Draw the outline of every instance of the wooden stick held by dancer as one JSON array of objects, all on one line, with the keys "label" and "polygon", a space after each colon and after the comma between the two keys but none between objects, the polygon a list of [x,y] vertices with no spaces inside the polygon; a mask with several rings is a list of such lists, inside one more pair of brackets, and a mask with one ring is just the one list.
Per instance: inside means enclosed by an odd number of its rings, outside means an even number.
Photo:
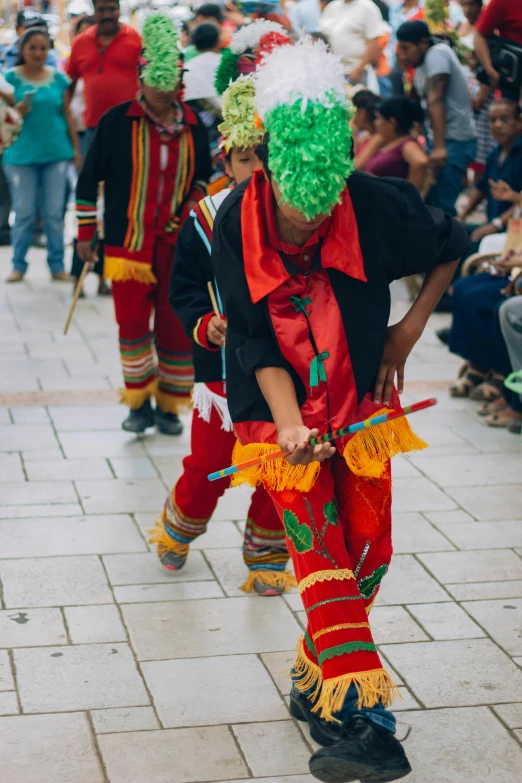
[{"label": "wooden stick held by dancer", "polygon": [[221,317],[221,316],[217,301],[214,291],[212,281],[208,281],[207,285],[214,312],[217,317]]},{"label": "wooden stick held by dancer", "polygon": [[[433,397],[403,408],[383,413],[332,432],[310,439],[307,445],[314,446],[326,442],[330,442],[338,438],[361,431],[422,410],[437,404],[437,400]],[[251,459],[237,465],[228,467],[219,471],[209,474],[207,478],[211,481],[226,477],[238,472],[287,455],[282,449],[273,453]]]},{"label": "wooden stick held by dancer", "polygon": [[76,305],[82,289],[85,279],[90,267],[91,263],[90,261],[86,261],[83,266],[82,271],[78,280],[74,294],[65,324],[63,334],[66,335],[68,331]]}]

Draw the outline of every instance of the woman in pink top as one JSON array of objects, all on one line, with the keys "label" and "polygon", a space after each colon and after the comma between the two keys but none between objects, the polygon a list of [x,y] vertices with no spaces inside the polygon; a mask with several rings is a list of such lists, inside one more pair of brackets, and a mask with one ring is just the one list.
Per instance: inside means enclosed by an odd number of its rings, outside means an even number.
[{"label": "woman in pink top", "polygon": [[375,122],[376,130],[383,142],[380,148],[364,166],[366,172],[379,176],[386,176],[406,179],[420,189],[423,183],[428,165],[428,157],[411,134],[415,126],[422,126],[424,118],[422,108],[418,103],[403,97],[394,97],[382,101],[377,108],[377,116]]}]

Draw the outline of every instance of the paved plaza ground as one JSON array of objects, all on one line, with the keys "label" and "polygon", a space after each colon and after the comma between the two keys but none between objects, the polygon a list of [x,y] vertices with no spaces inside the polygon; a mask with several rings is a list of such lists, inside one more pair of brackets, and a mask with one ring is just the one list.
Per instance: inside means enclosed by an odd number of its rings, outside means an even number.
[{"label": "paved plaza ground", "polygon": [[[67,338],[61,334],[70,299],[69,285],[50,284],[42,251],[33,250],[26,284],[0,287],[0,726],[0,783],[190,783],[252,779],[266,783],[311,783],[307,762],[313,747],[307,732],[287,712],[288,671],[304,617],[298,592],[274,599],[245,596],[238,588],[245,576],[240,547],[249,492],[234,489],[222,500],[207,533],[193,547],[186,567],[177,575],[162,570],[146,541],[146,531],[155,521],[189,446],[188,428],[180,439],[153,434],[134,439],[119,428],[126,411],[116,403],[116,390],[121,381],[111,301],[94,297],[95,279],[90,280]],[[394,559],[370,618],[382,655],[402,689],[397,736],[404,737],[414,771],[410,783],[521,783],[522,769],[522,447],[518,437],[484,427],[471,402],[449,399],[446,390],[460,363],[437,342],[433,329],[449,319],[436,315],[407,367],[407,401],[437,395],[440,406],[412,419],[415,428],[432,446],[420,455],[394,459]],[[394,316],[405,307],[403,287],[395,288]],[[0,279],[9,271],[9,249],[1,249]]]}]

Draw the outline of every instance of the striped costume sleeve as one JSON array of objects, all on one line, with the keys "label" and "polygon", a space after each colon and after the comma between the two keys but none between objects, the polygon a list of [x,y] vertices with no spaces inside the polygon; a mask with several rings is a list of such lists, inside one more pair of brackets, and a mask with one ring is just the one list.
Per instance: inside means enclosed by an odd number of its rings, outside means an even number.
[{"label": "striped costume sleeve", "polygon": [[78,241],[88,241],[93,238],[97,227],[97,204],[83,200],[78,199],[76,202],[76,215],[78,223]]}]

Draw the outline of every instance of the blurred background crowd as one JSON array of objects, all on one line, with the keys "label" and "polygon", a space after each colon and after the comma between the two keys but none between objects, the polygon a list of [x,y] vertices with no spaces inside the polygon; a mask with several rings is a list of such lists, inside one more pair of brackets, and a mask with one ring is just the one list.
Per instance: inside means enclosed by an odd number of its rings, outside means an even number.
[{"label": "blurred background crowd", "polygon": [[[0,172],[0,244],[12,245],[12,269],[6,282],[21,283],[27,272],[32,246],[45,246],[52,280],[75,283],[83,266],[73,243],[66,243],[64,229],[67,208],[74,198],[77,176],[101,117],[110,108],[135,97],[143,22],[152,9],[168,14],[179,28],[184,60],[183,99],[196,111],[207,129],[213,168],[208,190],[215,193],[227,183],[218,148],[221,101],[214,83],[220,57],[235,31],[260,17],[279,22],[293,38],[306,34],[323,41],[343,60],[347,91],[352,101],[355,167],[374,175],[409,179],[426,201],[465,222],[472,242],[470,252],[438,309],[453,313],[452,326],[440,331],[439,338],[465,361],[450,394],[481,402],[478,412],[488,425],[520,432],[522,425],[521,381],[513,373],[522,369],[522,133],[521,102],[522,79],[522,0],[259,0],[177,3],[167,0],[70,0],[44,0],[34,5],[2,1],[0,37],[0,143],[3,151]],[[103,270],[102,252],[94,268],[99,278],[98,295],[111,295]],[[414,298],[420,281],[408,280],[410,295]]]}]

